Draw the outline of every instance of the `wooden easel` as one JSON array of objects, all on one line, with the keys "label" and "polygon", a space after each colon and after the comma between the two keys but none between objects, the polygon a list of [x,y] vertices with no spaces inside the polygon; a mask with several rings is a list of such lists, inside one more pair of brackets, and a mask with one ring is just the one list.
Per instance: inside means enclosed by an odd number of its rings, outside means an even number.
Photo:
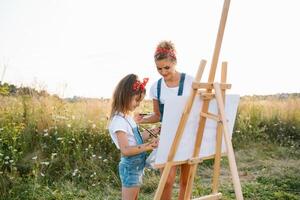
[{"label": "wooden easel", "polygon": [[[190,164],[188,182],[184,198],[186,200],[190,199],[193,183],[197,168],[198,163],[203,162],[198,157],[207,118],[215,120],[218,122],[217,128],[216,147],[216,152],[214,156],[215,161],[214,166],[212,188],[212,194],[198,198],[196,200],[213,199],[221,199],[222,194],[218,192],[218,184],[220,172],[221,151],[222,139],[222,132],[224,135],[229,163],[231,173],[236,197],[239,200],[243,200],[243,198],[236,162],[229,132],[227,120],[225,114],[225,108],[224,106],[226,89],[230,89],[231,85],[226,83],[227,73],[227,62],[222,62],[221,83],[214,82],[215,75],[223,36],[228,13],[230,2],[230,0],[224,0],[224,3],[216,42],[212,61],[209,75],[208,82],[204,83],[199,83],[203,74],[206,63],[206,61],[202,59],[196,75],[195,80],[192,86],[192,90],[186,104],[178,126],[177,131],[170,150],[166,164],[165,163],[164,168],[154,199],[156,200],[160,200],[169,173],[172,166],[183,164]],[[195,98],[199,91],[203,102],[200,114],[200,119],[192,158],[186,161],[180,162],[175,162],[173,161],[187,121]],[[216,98],[218,110],[218,114],[209,113],[209,103],[212,98]]]}]

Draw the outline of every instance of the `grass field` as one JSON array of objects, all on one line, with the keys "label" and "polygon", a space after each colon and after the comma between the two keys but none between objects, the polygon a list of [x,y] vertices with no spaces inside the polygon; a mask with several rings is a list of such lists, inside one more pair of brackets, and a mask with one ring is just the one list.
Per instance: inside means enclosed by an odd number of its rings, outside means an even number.
[{"label": "grass field", "polygon": [[[104,99],[88,99],[64,100],[54,96],[44,95],[18,95],[14,96],[0,96],[0,199],[29,199],[120,199],[120,183],[117,171],[119,153],[111,141],[106,128],[109,101]],[[267,96],[243,97],[240,103],[233,135],[233,143],[243,191],[245,199],[300,199],[300,99],[298,95],[290,95],[282,97]],[[213,160],[207,160],[199,166],[192,196],[197,197],[210,193]],[[146,169],[144,182],[139,199],[152,199],[160,178],[158,171]],[[220,190],[223,194],[223,199],[235,199],[227,159],[223,157],[220,184]],[[145,101],[139,109],[144,112],[151,112],[151,102]],[[174,185],[174,196],[178,196],[178,184]]]}]

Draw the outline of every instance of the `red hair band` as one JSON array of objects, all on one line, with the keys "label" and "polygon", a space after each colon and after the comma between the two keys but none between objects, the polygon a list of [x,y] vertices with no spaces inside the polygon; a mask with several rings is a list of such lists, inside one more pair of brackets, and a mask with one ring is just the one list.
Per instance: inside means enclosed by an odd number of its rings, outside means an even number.
[{"label": "red hair band", "polygon": [[167,54],[167,55],[172,57],[176,59],[175,52],[173,49],[169,49],[158,47],[155,52],[155,56],[157,56],[159,54]]},{"label": "red hair band", "polygon": [[139,90],[144,91],[145,89],[145,87],[147,83],[149,80],[149,78],[144,78],[143,81],[144,82],[142,82],[138,80],[135,81],[133,85],[133,91],[138,91]]}]

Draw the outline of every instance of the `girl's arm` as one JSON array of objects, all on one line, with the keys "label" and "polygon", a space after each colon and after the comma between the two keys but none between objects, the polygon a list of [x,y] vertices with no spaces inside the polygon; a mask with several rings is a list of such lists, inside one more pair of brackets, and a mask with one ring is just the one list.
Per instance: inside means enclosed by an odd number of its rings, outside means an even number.
[{"label": "girl's arm", "polygon": [[159,105],[158,100],[153,99],[153,114],[151,115],[142,117],[139,121],[138,119],[138,123],[155,123],[160,121],[160,116]]},{"label": "girl's arm", "polygon": [[122,155],[127,156],[131,156],[136,155],[143,152],[147,151],[152,150],[158,146],[158,139],[155,139],[150,142],[139,145],[134,146],[130,146],[129,147],[128,140],[126,133],[122,131],[117,131],[116,133],[118,141],[118,142]]}]

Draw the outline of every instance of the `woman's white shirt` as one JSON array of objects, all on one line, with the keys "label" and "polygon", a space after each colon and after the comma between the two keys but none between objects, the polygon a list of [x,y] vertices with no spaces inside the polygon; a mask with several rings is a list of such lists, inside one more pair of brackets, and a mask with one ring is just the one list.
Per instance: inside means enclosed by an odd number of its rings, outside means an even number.
[{"label": "woman's white shirt", "polygon": [[[162,77],[161,86],[160,99],[161,103],[165,104],[166,97],[174,97],[178,95],[178,92],[179,86],[175,87],[168,87],[165,82],[163,78]],[[183,92],[182,96],[187,96],[190,94],[193,81],[194,81],[194,78],[191,76],[186,74],[185,76]],[[150,99],[158,99],[157,94],[157,87],[158,79],[157,81],[153,83],[150,89],[150,94],[149,92]]]}]

